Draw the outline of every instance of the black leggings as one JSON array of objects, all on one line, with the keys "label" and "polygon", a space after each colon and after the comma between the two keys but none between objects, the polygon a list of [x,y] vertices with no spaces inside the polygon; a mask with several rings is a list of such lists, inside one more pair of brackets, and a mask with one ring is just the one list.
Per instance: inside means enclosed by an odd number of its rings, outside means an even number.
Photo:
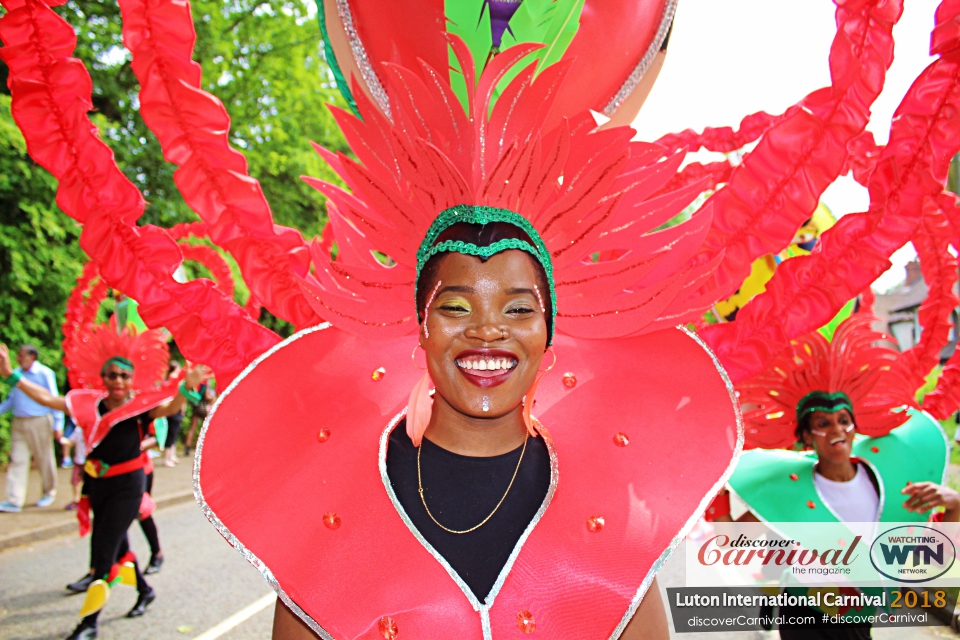
[{"label": "black leggings", "polygon": [[[145,476],[142,469],[130,473],[108,478],[93,478],[85,475],[84,492],[89,498],[93,518],[91,542],[91,557],[94,578],[106,579],[113,564],[130,549],[126,531],[137,517],[145,487]],[[151,589],[144,579],[136,562],[134,562],[138,592],[144,593]],[[84,619],[90,622],[95,622],[99,614],[99,611]]]},{"label": "black leggings", "polygon": [[[157,527],[151,515],[147,518],[140,520],[140,526],[149,544],[152,557],[157,555],[161,551]],[[151,473],[146,475],[146,493],[152,494],[152,487],[154,475],[152,471]]]}]

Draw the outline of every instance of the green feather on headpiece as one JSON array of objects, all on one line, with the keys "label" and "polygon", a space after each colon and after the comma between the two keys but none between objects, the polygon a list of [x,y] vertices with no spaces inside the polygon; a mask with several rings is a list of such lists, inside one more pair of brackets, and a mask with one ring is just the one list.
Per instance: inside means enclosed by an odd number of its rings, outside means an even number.
[{"label": "green feather on headpiece", "polygon": [[544,44],[544,48],[532,55],[539,60],[536,72],[541,72],[547,67],[559,61],[570,45],[579,28],[579,21],[585,0],[524,0],[517,12],[510,22],[510,31],[504,34],[502,49],[522,43],[538,42]]},{"label": "green feather on headpiece", "polygon": [[133,371],[134,367],[133,363],[125,357],[116,356],[108,359],[103,365],[101,369],[101,375],[105,374],[108,367],[114,365],[123,370]]},{"label": "green feather on headpiece", "polygon": [[[514,77],[534,60],[539,60],[536,70],[537,74],[561,59],[578,31],[584,0],[522,0],[502,37],[500,50],[524,43],[537,43],[545,46],[519,62],[498,83],[493,102]],[[489,0],[445,0],[444,6],[448,32],[462,38],[472,54],[475,67],[475,77],[479,77],[494,50],[489,5]],[[463,105],[468,110],[465,80],[459,63],[451,48],[449,54],[452,87]]]}]

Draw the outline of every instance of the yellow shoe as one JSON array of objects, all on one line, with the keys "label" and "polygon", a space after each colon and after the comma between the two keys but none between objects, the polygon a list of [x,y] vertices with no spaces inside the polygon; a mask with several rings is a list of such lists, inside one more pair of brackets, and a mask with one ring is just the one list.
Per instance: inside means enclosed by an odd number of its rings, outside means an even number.
[{"label": "yellow shoe", "polygon": [[108,583],[101,578],[92,582],[87,590],[85,599],[79,613],[79,617],[85,617],[102,609],[105,605],[109,598],[110,592],[110,587]]}]

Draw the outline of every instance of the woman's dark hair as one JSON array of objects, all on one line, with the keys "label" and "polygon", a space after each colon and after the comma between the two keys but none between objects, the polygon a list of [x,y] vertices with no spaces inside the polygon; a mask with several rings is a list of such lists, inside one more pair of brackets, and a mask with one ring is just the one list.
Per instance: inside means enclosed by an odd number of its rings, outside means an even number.
[{"label": "woman's dark hair", "polygon": [[[795,431],[796,441],[803,442],[803,434],[811,429],[811,421],[814,411],[803,412],[804,406],[800,405],[797,411],[804,416],[799,420]],[[846,409],[850,415],[852,421],[854,419],[853,412],[843,399],[838,399],[830,405],[823,407],[825,401],[822,398],[814,400],[826,411],[832,413],[844,409]]]},{"label": "woman's dark hair", "polygon": [[[503,222],[494,222],[483,225],[468,223],[457,223],[449,227],[438,236],[435,244],[448,240],[465,242],[484,247],[505,239],[518,239],[533,244],[531,238],[521,229],[511,224]],[[423,317],[427,301],[433,290],[441,261],[449,252],[444,252],[431,257],[424,266],[417,282],[417,292],[416,307],[421,318]],[[545,318],[547,323],[548,336],[553,334],[553,319],[549,280],[543,267],[533,255],[526,254],[536,268],[538,284],[540,290],[542,301],[546,308]],[[486,262],[488,258],[477,256],[481,261]]]}]

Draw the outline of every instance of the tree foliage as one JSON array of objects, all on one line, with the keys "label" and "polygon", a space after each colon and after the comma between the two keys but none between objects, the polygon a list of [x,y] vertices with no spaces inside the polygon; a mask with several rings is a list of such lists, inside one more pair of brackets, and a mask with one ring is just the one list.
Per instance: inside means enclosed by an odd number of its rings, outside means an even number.
[{"label": "tree foliage", "polygon": [[[27,156],[24,141],[11,116],[9,96],[0,95],[0,339],[14,348],[29,342],[40,348],[41,360],[57,369],[61,385],[64,381],[60,341],[66,300],[86,258],[78,245],[79,227],[55,206],[56,181]],[[10,419],[10,414],[0,417],[0,461],[6,460]]]},{"label": "tree foliage", "polygon": [[[337,180],[309,146],[310,139],[336,151],[347,147],[325,104],[342,102],[322,55],[322,40],[311,0],[195,0],[192,4],[197,40],[194,57],[203,67],[203,87],[220,98],[232,117],[231,143],[247,156],[251,175],[259,179],[278,223],[300,229],[308,237],[318,234],[326,219],[324,198],[298,178],[304,174]],[[23,141],[10,116],[8,95],[0,95],[0,340],[12,344],[35,341],[43,350],[43,359],[55,369],[64,383],[60,327],[67,298],[85,259],[77,243],[79,228],[55,206],[55,181],[26,155]],[[149,204],[141,222],[166,226],[197,219],[185,204],[173,181],[174,166],[164,162],[158,142],[138,114],[138,83],[131,67],[129,53],[123,48],[119,6],[100,0],[71,0],[56,10],[74,27],[78,37],[77,56],[85,62],[93,79],[95,113],[91,115],[126,175],[141,189]],[[283,323],[265,312],[263,322],[283,334],[287,329]],[[7,441],[0,418],[0,460],[5,459]],[[0,62],[0,94],[6,93],[6,68]]]}]

